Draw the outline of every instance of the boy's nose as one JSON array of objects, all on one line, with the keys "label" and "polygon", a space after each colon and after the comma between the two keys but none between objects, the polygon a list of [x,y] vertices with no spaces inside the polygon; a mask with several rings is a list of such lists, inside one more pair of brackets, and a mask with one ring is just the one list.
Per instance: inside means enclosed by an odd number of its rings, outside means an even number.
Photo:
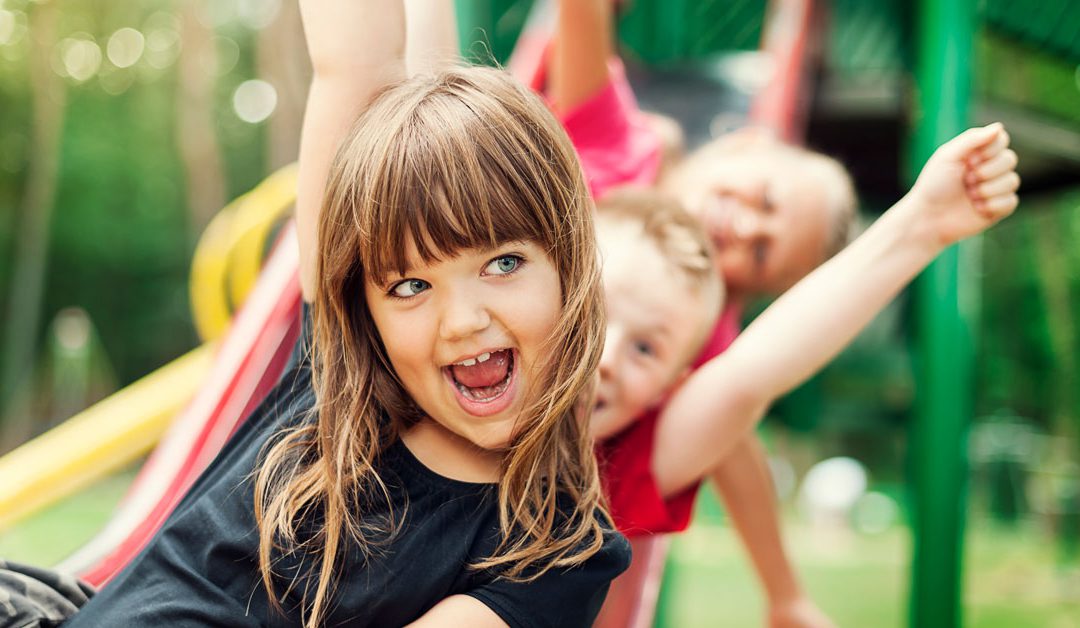
[{"label": "boy's nose", "polygon": [[465,295],[451,299],[446,302],[440,326],[440,336],[445,340],[457,340],[467,338],[487,328],[491,322],[490,315],[485,305]]},{"label": "boy's nose", "polygon": [[740,211],[736,212],[731,221],[732,234],[739,240],[752,240],[762,235],[765,227],[764,220],[754,211],[748,208],[742,207]]}]

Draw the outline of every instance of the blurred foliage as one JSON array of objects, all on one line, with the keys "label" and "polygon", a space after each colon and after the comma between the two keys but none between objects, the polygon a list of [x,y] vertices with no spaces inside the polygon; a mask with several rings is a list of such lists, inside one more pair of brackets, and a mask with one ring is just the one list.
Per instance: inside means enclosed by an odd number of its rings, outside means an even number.
[{"label": "blurred foliage", "polygon": [[[236,86],[256,75],[256,35],[281,2],[142,0],[120,0],[104,3],[52,0],[60,11],[51,66],[65,78],[67,96],[56,203],[50,234],[47,283],[40,329],[63,307],[80,306],[90,314],[122,385],[145,374],[195,344],[187,296],[187,272],[199,229],[189,214],[185,166],[179,151],[176,121],[181,103],[177,60],[183,50],[181,12],[193,10],[203,28],[209,29],[218,54],[206,60],[204,72],[213,84],[213,121],[228,199],[248,190],[265,175],[266,125],[244,122],[233,109]],[[12,241],[18,229],[21,195],[31,154],[33,104],[28,75],[29,31],[37,3],[26,0],[4,0],[0,8],[0,184],[0,298],[8,299],[12,262]],[[135,61],[129,65],[117,34],[122,29],[135,29]]]}]

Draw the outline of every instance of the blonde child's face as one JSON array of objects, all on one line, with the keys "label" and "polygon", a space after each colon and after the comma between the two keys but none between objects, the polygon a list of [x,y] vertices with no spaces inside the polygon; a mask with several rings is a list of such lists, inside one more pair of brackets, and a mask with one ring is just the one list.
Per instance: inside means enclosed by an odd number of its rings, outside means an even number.
[{"label": "blonde child's face", "polygon": [[593,437],[600,440],[615,435],[648,410],[660,404],[688,371],[707,330],[715,322],[719,308],[719,301],[699,295],[663,256],[657,245],[642,234],[640,225],[626,220],[614,220],[601,216],[597,222],[597,236],[603,260],[603,283],[606,299],[607,333],[599,370],[600,381],[590,427]]},{"label": "blonde child's face", "polygon": [[384,283],[367,282],[365,290],[370,311],[390,361],[405,390],[429,417],[451,432],[489,451],[507,446],[514,432],[515,423],[526,402],[526,394],[542,375],[546,358],[542,350],[552,333],[561,312],[561,287],[557,270],[542,249],[532,242],[515,242],[490,250],[467,249],[445,259],[428,264],[421,260],[412,241],[408,253],[409,267],[404,275],[388,277]]},{"label": "blonde child's face", "polygon": [[675,192],[706,229],[715,247],[717,268],[730,292],[740,294],[780,294],[821,263],[825,255],[832,219],[825,185],[814,176],[814,171],[799,166],[798,158],[781,149],[762,146],[718,159],[689,179]]}]

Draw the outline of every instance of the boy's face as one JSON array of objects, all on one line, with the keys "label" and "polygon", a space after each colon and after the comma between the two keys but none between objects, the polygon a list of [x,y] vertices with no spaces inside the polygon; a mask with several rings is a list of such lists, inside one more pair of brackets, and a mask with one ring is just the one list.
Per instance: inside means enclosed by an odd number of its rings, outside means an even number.
[{"label": "boy's face", "polygon": [[814,169],[800,167],[799,159],[779,147],[764,145],[720,158],[695,175],[694,180],[676,191],[691,213],[701,221],[715,245],[717,266],[730,292],[738,294],[779,294],[791,286],[821,263],[824,258],[831,220],[826,188],[827,182],[819,181]]},{"label": "boy's face", "polygon": [[603,280],[607,309],[607,335],[599,368],[600,384],[590,426],[594,438],[603,439],[618,433],[646,411],[660,403],[688,370],[708,330],[718,316],[719,300],[699,295],[663,256],[657,246],[642,234],[640,225],[628,220],[607,218],[601,215],[597,222],[598,241],[603,259]]}]

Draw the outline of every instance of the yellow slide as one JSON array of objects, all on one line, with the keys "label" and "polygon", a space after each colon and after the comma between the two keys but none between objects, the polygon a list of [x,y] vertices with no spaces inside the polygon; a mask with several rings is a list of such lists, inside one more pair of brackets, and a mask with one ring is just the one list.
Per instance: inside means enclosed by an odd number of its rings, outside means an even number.
[{"label": "yellow slide", "polygon": [[[32,513],[73,493],[134,461],[151,450],[179,412],[202,385],[215,351],[211,343],[205,344],[80,413],[59,426],[0,457],[0,532]],[[229,320],[255,282],[271,232],[288,214],[295,196],[296,166],[289,166],[275,173],[221,211],[204,232],[193,258],[191,278],[192,307],[198,333],[206,340],[216,339],[227,329]]]}]

